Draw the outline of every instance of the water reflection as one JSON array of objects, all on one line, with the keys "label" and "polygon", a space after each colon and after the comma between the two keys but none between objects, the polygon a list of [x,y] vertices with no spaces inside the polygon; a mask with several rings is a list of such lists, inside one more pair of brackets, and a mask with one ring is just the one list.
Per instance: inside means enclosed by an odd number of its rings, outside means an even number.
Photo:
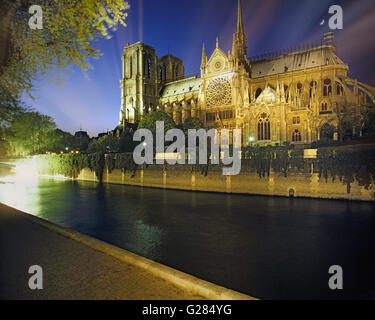
[{"label": "water reflection", "polygon": [[[195,193],[170,190],[154,189],[49,179],[43,178],[20,182],[4,174],[0,180],[0,201],[61,225],[92,236],[212,282],[262,298],[348,298],[369,297],[374,293],[375,283],[373,272],[375,265],[373,254],[375,247],[375,208],[374,203],[275,198],[206,193]],[[344,268],[345,289],[342,293],[328,290],[328,267],[338,263]]]}]

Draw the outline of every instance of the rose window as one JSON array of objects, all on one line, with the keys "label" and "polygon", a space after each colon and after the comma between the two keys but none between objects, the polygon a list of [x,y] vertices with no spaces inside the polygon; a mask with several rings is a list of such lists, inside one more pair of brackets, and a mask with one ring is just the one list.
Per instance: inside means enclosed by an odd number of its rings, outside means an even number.
[{"label": "rose window", "polygon": [[206,100],[207,106],[215,106],[230,105],[232,104],[231,87],[230,81],[226,78],[221,77],[214,80],[210,82],[207,88],[206,95]]}]

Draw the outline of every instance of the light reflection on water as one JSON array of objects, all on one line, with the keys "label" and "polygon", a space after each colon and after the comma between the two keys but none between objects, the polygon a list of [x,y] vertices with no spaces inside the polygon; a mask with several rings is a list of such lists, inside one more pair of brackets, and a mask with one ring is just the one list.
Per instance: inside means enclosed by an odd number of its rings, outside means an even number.
[{"label": "light reflection on water", "polygon": [[[375,205],[371,203],[276,198],[177,191],[91,183],[33,177],[17,179],[1,172],[5,170],[0,163],[0,201],[11,206],[58,224],[89,235],[212,282],[262,298],[353,298],[374,296],[375,282],[373,271],[375,267],[374,257],[375,247]],[[328,267],[337,263],[343,267],[345,276],[343,293],[328,290]]]}]

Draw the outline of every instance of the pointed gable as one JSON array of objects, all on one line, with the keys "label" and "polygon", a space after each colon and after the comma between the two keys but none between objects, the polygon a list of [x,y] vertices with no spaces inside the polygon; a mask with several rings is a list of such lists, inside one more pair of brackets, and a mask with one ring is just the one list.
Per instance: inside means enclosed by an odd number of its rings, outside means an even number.
[{"label": "pointed gable", "polygon": [[219,48],[216,48],[210,58],[207,65],[209,67],[207,68],[209,73],[221,72],[226,70],[229,69],[229,62],[228,58],[224,52]]}]

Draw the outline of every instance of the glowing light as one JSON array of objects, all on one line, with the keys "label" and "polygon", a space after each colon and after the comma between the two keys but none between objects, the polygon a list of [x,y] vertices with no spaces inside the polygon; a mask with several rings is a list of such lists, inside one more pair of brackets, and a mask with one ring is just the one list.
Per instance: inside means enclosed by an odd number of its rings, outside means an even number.
[{"label": "glowing light", "polygon": [[[38,215],[40,210],[38,186],[39,184],[39,176],[43,176],[38,174],[38,165],[36,157],[32,157],[12,162],[7,162],[6,165],[11,167],[8,175],[0,178],[0,202],[17,209],[34,215]],[[43,175],[44,177],[48,177],[62,179],[68,179],[60,175],[53,176]]]},{"label": "glowing light", "polygon": [[249,138],[249,142],[253,142],[254,141],[254,137],[250,136]]},{"label": "glowing light", "polygon": [[15,163],[12,163],[13,167],[9,175],[5,177],[0,177],[0,202],[17,209],[23,211],[30,213],[36,213],[37,211],[39,199],[35,190],[38,185],[38,179],[36,159],[34,157],[29,159],[19,160]]}]

